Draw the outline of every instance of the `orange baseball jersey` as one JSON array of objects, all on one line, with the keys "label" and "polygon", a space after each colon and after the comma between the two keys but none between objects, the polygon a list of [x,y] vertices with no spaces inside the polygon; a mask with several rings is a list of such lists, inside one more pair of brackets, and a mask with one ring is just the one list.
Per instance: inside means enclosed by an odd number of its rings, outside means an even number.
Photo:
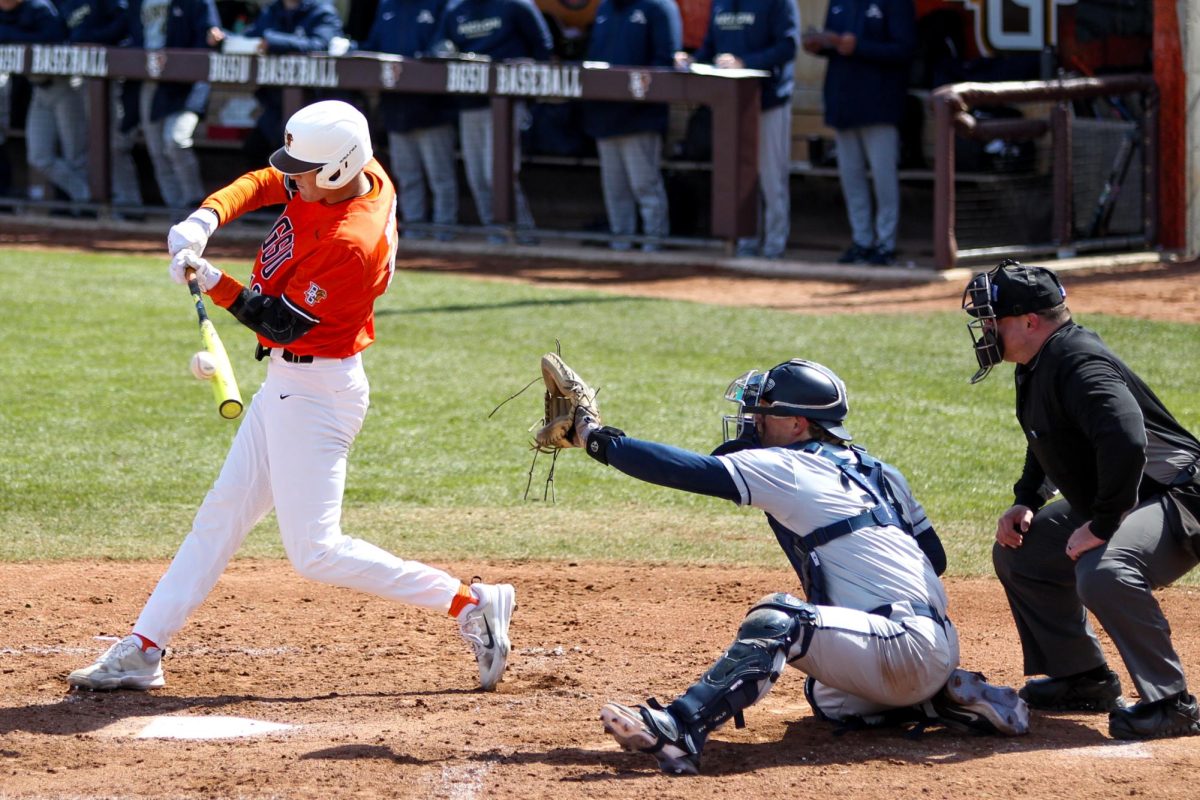
[{"label": "orange baseball jersey", "polygon": [[[261,246],[250,277],[250,287],[260,294],[279,298],[296,314],[317,324],[286,347],[294,353],[321,357],[342,358],[358,353],[374,341],[373,301],[387,289],[393,274],[397,239],[395,189],[378,161],[372,160],[364,170],[372,188],[364,195],[331,205],[288,197],[283,175],[272,167],[250,172],[206,198],[201,205],[216,212],[222,224],[247,212],[269,205],[287,204]],[[226,273],[209,293],[214,302],[228,309],[245,286]],[[260,334],[259,341],[266,347],[280,347]]]}]

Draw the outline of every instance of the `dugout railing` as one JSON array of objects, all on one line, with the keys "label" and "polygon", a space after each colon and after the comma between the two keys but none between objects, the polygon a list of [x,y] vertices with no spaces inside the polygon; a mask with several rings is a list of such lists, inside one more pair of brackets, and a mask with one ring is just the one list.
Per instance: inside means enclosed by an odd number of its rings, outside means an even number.
[{"label": "dugout railing", "polygon": [[[713,109],[710,234],[731,249],[738,238],[753,235],[757,226],[757,162],[760,80],[767,73],[751,70],[633,68],[577,63],[492,62],[478,59],[409,59],[388,54],[361,53],[340,57],[320,55],[235,55],[202,50],[142,50],[94,46],[9,44],[0,46],[0,72],[38,76],[79,76],[87,81],[89,116],[89,182],[94,202],[105,203],[110,196],[109,131],[109,82],[118,79],[189,83],[200,82],[246,90],[268,85],[282,89],[285,117],[304,103],[305,91],[350,90],[489,97],[494,123],[492,162],[494,176],[513,174],[513,107],[521,100],[550,99],[697,104]],[[498,225],[511,226],[515,216],[511,181],[496,181],[492,208]]]},{"label": "dugout railing", "polygon": [[[961,260],[1042,254],[1066,256],[1085,251],[1146,247],[1156,242],[1158,215],[1158,95],[1152,75],[1126,75],[1029,82],[963,83],[939,87],[931,96],[934,124],[933,250],[937,269],[950,269]],[[998,180],[974,188],[975,194],[965,198],[955,175],[961,160],[977,158],[992,165]]]}]

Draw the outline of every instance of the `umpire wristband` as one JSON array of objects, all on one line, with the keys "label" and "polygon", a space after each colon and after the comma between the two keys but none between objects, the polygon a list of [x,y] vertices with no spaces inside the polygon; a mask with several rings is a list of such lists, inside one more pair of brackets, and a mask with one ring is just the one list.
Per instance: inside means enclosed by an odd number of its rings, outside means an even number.
[{"label": "umpire wristband", "polygon": [[586,449],[588,455],[605,465],[609,465],[608,456],[608,449],[613,441],[626,435],[623,431],[609,426],[605,426],[591,430],[587,438]]}]

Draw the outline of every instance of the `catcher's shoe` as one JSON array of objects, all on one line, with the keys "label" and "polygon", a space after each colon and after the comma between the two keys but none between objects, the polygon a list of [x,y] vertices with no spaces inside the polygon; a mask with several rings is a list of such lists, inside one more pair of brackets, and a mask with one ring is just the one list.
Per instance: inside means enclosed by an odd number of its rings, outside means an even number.
[{"label": "catcher's shoe", "polygon": [[1109,669],[1104,677],[1095,677],[1087,674],[1068,677],[1033,679],[1028,681],[1018,694],[1032,708],[1042,710],[1078,711],[1111,711],[1125,707],[1119,677]]},{"label": "catcher's shoe", "polygon": [[699,754],[689,748],[675,720],[665,709],[640,706],[632,708],[616,703],[607,703],[601,710],[600,717],[605,729],[624,750],[649,753],[654,756],[663,772],[672,775],[695,775],[699,773]]},{"label": "catcher's shoe", "polygon": [[97,691],[105,691],[123,688],[141,690],[162,687],[165,683],[161,662],[163,650],[157,646],[142,650],[142,641],[138,636],[130,635],[115,643],[92,665],[74,671],[66,678],[71,687]]},{"label": "catcher's shoe", "polygon": [[515,590],[510,584],[496,584],[472,583],[471,589],[480,602],[471,606],[458,617],[462,637],[471,645],[479,668],[481,688],[486,691],[492,691],[504,673],[511,647],[507,631],[515,608]]},{"label": "catcher's shoe", "polygon": [[1029,708],[1013,688],[989,685],[980,673],[955,669],[944,687],[931,701],[939,719],[949,726],[977,733],[1006,735],[1010,736],[1023,735],[1029,733]]},{"label": "catcher's shoe", "polygon": [[1117,739],[1136,740],[1200,735],[1200,709],[1194,696],[1186,692],[1156,701],[1139,703],[1131,707],[1111,711],[1109,717],[1109,734]]}]

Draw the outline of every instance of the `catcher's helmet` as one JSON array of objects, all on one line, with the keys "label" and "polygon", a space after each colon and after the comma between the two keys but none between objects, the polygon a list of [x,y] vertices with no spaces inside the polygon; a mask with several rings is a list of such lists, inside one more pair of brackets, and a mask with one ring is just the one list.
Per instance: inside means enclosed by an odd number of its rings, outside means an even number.
[{"label": "catcher's helmet", "polygon": [[[815,362],[794,358],[764,372],[753,370],[734,380],[726,391],[725,399],[739,403],[738,414],[724,417],[727,439],[748,437],[753,430],[753,415],[788,416],[800,416],[809,419],[834,436],[845,441],[853,440],[843,423],[850,410],[844,384],[830,369]],[[734,436],[729,436],[730,423],[737,424]]]},{"label": "catcher's helmet", "polygon": [[316,186],[326,189],[338,189],[350,183],[372,159],[373,153],[367,120],[359,110],[344,101],[328,100],[314,103],[301,109],[291,116],[286,125],[284,146],[273,153],[269,160],[270,164],[285,175],[294,175],[317,171]]}]

